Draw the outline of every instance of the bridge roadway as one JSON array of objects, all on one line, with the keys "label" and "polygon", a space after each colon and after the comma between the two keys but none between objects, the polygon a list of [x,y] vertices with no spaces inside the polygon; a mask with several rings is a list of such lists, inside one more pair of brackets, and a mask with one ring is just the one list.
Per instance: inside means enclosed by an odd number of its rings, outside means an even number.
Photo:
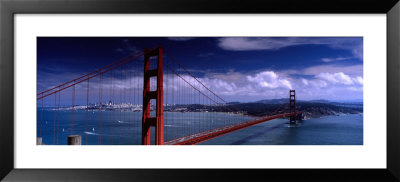
[{"label": "bridge roadway", "polygon": [[252,126],[257,124],[275,119],[289,117],[291,116],[300,114],[302,112],[296,112],[294,113],[287,113],[274,115],[260,118],[260,119],[255,120],[227,126],[209,130],[191,135],[172,140],[165,142],[164,141],[164,145],[193,145],[212,139],[222,135],[226,134],[242,129]]}]

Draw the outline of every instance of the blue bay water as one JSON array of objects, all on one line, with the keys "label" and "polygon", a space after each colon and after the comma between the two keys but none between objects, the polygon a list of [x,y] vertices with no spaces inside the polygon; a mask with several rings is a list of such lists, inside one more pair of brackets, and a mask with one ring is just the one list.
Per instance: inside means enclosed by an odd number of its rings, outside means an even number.
[{"label": "blue bay water", "polygon": [[319,118],[315,118],[299,122],[298,126],[290,126],[287,119],[276,119],[263,123],[219,137],[218,138],[201,143],[201,145],[213,145],[222,143],[232,145],[363,145],[363,114],[350,114],[349,115],[333,116],[327,116]]},{"label": "blue bay water", "polygon": [[[363,145],[363,114],[351,114],[353,115],[329,116],[319,118],[315,118],[300,122],[296,127],[290,127],[287,119],[277,119],[224,135],[214,139],[201,143],[201,145]],[[61,110],[57,112],[50,110],[43,110],[38,109],[37,116],[37,136],[42,136],[44,144],[49,145],[57,144],[60,145],[66,145],[68,135],[75,134],[82,136],[82,144],[95,145],[137,145],[141,143],[141,122],[142,112],[122,111],[93,111],[75,110],[73,114],[74,117],[72,125],[72,112],[69,110]],[[232,115],[224,113],[172,112],[164,112],[164,136],[166,141],[209,129],[223,126],[227,123],[227,118],[232,118]],[[235,122],[239,122],[251,119],[250,117],[244,116],[235,116]],[[152,143],[154,143],[154,130],[152,127]],[[86,114],[88,114],[88,120],[86,128]]]}]

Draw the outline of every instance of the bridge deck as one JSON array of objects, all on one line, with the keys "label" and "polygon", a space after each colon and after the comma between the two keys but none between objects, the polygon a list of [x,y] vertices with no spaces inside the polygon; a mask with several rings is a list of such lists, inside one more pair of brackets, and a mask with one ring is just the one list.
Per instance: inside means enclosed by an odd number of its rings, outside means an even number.
[{"label": "bridge deck", "polygon": [[226,126],[210,130],[183,137],[169,141],[163,143],[166,145],[192,145],[196,144],[215,138],[219,136],[239,130],[264,122],[279,118],[289,117],[290,116],[299,114],[302,112],[297,112],[295,113],[287,113],[274,115],[261,118],[257,120],[244,122],[238,124]]}]

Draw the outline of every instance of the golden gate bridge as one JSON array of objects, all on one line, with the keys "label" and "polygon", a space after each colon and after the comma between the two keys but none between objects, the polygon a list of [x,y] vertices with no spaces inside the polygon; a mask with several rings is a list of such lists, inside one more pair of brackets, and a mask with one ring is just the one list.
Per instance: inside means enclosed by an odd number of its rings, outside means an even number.
[{"label": "golden gate bridge", "polygon": [[[280,105],[271,113],[263,117],[257,117],[248,115],[242,110],[224,100],[203,83],[201,79],[197,78],[174,57],[160,46],[154,49],[144,49],[93,71],[51,88],[37,93],[38,114],[37,118],[38,138],[51,137],[46,144],[59,144],[61,140],[68,140],[63,134],[65,127],[60,128],[62,120],[67,116],[61,114],[67,110],[70,123],[67,129],[69,131],[68,144],[74,144],[75,140],[83,144],[88,144],[89,135],[94,133],[96,128],[96,144],[105,144],[104,140],[110,140],[114,144],[115,137],[106,137],[116,135],[120,137],[129,136],[133,139],[139,140],[138,144],[150,145],[152,140],[155,145],[193,145],[258,124],[280,118],[289,118],[290,125],[297,124],[296,117],[300,112],[296,110],[296,101],[295,90],[290,90],[288,102]],[[50,108],[53,117],[45,119],[43,113],[46,108]],[[125,127],[120,133],[116,133],[115,127]],[[48,122],[51,124],[51,128],[43,129]],[[73,130],[76,126],[83,127],[83,130]],[[133,119],[132,113],[141,120]],[[123,123],[130,123],[127,125],[120,125]],[[110,135],[101,135],[106,132]],[[84,111],[84,117],[82,113],[77,111]],[[105,114],[109,111],[113,114]],[[136,131],[139,127],[141,132]],[[97,123],[89,122],[93,120]]]}]

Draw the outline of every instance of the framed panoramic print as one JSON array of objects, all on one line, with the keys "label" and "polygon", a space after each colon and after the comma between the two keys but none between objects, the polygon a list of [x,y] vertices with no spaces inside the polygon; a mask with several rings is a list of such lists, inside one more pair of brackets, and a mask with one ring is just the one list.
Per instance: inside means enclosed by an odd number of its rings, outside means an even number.
[{"label": "framed panoramic print", "polygon": [[277,181],[299,180],[304,181],[349,180],[400,181],[398,105],[399,59],[399,5],[397,1],[305,1],[301,2],[283,1],[248,2],[228,1],[121,1],[100,0],[94,1],[0,1],[1,37],[1,174],[0,178],[6,181],[149,181],[169,179],[173,181],[205,181],[224,180],[227,176],[244,180],[268,178]]}]

